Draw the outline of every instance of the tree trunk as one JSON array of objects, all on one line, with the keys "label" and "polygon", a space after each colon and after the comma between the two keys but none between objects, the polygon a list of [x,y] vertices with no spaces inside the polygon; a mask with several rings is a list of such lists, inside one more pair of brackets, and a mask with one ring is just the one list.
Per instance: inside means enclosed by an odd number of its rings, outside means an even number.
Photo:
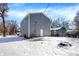
[{"label": "tree trunk", "polygon": [[7,36],[6,35],[5,32],[5,21],[4,16],[2,16],[3,24],[3,37]]}]

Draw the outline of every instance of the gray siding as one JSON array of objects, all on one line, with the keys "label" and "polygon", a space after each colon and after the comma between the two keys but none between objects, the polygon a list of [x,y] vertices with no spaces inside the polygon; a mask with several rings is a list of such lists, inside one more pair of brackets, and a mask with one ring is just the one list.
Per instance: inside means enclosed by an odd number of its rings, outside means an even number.
[{"label": "gray siding", "polygon": [[28,32],[28,20],[24,20],[29,18],[27,17],[25,17],[22,21],[20,25],[21,29],[21,34],[24,35],[26,34],[27,36]]},{"label": "gray siding", "polygon": [[[51,35],[50,28],[50,23],[51,23],[49,19],[44,15],[41,13],[36,13],[34,14],[30,14],[30,29],[31,33],[30,31],[32,37],[33,36],[40,36],[40,29],[43,29],[43,36],[50,36]],[[21,25],[22,29],[22,31],[23,33],[21,34],[26,34],[27,36],[28,32],[28,17],[25,17],[25,18],[22,23]]]},{"label": "gray siding", "polygon": [[31,23],[31,27],[30,25],[31,29],[31,33],[34,34],[36,34],[36,36],[40,36],[40,29],[43,29],[43,35],[46,36],[50,36],[50,20],[43,15],[41,14],[36,14],[34,15],[30,15]]}]

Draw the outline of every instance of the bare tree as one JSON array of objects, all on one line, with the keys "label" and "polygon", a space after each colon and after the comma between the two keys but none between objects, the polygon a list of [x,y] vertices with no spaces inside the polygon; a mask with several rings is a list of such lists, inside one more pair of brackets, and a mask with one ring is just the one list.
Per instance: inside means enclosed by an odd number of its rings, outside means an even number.
[{"label": "bare tree", "polygon": [[59,17],[61,18],[54,19],[52,23],[52,27],[64,27],[68,29],[69,27],[69,21],[64,17]]},{"label": "bare tree", "polygon": [[18,24],[17,23],[15,20],[11,20],[9,25],[10,27],[9,31],[9,35],[13,35],[17,33]]},{"label": "bare tree", "polygon": [[70,21],[65,18],[61,18],[61,26],[67,28],[65,29],[69,29],[70,23]]},{"label": "bare tree", "polygon": [[60,27],[59,17],[58,19],[54,19],[52,23],[52,27]]},{"label": "bare tree", "polygon": [[78,11],[74,19],[75,25],[77,30],[78,28],[79,30],[79,11]]},{"label": "bare tree", "polygon": [[0,3],[0,17],[2,18],[3,22],[3,36],[5,37],[6,36],[5,31],[5,20],[6,14],[8,10],[8,4],[6,3]]}]

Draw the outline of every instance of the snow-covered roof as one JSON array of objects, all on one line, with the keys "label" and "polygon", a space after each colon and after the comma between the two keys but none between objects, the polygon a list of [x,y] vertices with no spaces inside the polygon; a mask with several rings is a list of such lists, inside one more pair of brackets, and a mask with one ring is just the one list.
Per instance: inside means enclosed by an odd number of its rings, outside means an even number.
[{"label": "snow-covered roof", "polygon": [[64,27],[59,27],[57,28],[52,28],[49,30],[58,30]]},{"label": "snow-covered roof", "polygon": [[71,29],[69,30],[66,31],[68,32],[72,32],[74,30]]}]

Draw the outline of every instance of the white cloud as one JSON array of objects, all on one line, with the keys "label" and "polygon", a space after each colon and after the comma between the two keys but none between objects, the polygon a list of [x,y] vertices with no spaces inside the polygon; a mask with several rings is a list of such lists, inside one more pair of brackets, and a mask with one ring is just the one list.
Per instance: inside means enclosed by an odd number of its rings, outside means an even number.
[{"label": "white cloud", "polygon": [[[52,18],[55,16],[58,16],[56,17],[61,16],[66,16],[69,20],[73,20],[77,11],[79,10],[79,5],[75,5],[77,6],[68,7],[58,8],[59,7],[52,8],[48,8],[46,12],[45,13],[46,15]],[[9,17],[16,17],[16,18],[21,20],[19,22],[24,18],[27,13],[32,12],[43,12],[44,10],[44,8],[40,8],[42,9],[30,9],[26,10],[28,9],[20,10],[10,10],[9,13]]]},{"label": "white cloud", "polygon": [[54,8],[49,8],[45,14],[46,14],[50,17],[57,16],[66,16],[69,20],[73,20],[76,14],[79,9],[79,5],[75,6],[69,7],[60,8],[58,8],[52,9]]},{"label": "white cloud", "polygon": [[10,10],[8,14],[9,15],[11,16],[22,17],[26,14],[27,11],[23,11],[17,10]]},{"label": "white cloud", "polygon": [[31,12],[29,13],[34,12],[41,12],[43,9],[38,10],[40,9],[32,9],[26,10],[27,9],[23,10],[9,10],[8,15],[8,19],[11,20],[17,20],[19,25],[20,23],[27,14],[27,13]]},{"label": "white cloud", "polygon": [[30,9],[28,10],[9,10],[8,16],[10,17],[23,18],[24,18],[24,17],[27,13],[38,12],[42,12],[43,9],[38,10],[40,9]]}]

